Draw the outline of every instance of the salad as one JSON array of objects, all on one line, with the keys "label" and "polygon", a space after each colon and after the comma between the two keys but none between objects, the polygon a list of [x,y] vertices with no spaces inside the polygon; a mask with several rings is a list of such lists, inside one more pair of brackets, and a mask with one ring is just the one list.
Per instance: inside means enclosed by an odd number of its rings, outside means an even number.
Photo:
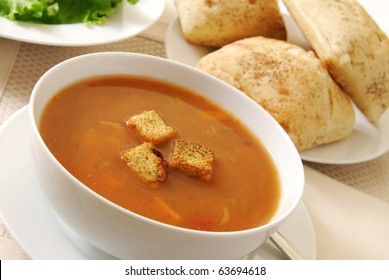
[{"label": "salad", "polygon": [[[0,0],[0,15],[15,21],[22,21],[35,22],[49,24],[66,24],[77,23],[100,24],[104,24],[109,16],[115,13],[115,12],[123,0]],[[124,0],[133,5],[137,3],[140,0]]]}]

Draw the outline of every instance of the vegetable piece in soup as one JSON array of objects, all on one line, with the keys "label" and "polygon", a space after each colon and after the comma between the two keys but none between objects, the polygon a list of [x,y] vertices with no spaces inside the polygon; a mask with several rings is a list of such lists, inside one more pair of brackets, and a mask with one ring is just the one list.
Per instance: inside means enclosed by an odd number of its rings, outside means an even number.
[{"label": "vegetable piece in soup", "polygon": [[[234,231],[248,229],[267,223],[275,213],[279,204],[281,188],[275,164],[266,148],[234,117],[209,100],[189,90],[162,81],[134,76],[103,76],[80,81],[65,88],[56,94],[45,108],[39,128],[44,141],[57,159],[67,170],[88,187],[105,198],[131,211],[152,219],[180,227],[206,231]],[[138,135],[126,123],[129,117],[151,110],[155,111],[169,127],[174,129],[174,135],[155,145],[164,158],[171,159],[173,151],[173,143],[181,138],[187,143],[194,143],[212,152],[212,159],[208,153],[204,160],[212,163],[211,177],[207,172],[206,180],[190,176],[171,166],[166,166],[166,177],[158,181],[158,187],[153,187],[130,169],[121,157],[124,152],[149,142]]]}]

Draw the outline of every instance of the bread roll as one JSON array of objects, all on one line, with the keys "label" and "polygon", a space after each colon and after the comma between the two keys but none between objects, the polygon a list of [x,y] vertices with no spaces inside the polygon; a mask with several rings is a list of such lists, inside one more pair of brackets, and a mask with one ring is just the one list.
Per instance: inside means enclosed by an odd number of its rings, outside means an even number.
[{"label": "bread roll", "polygon": [[327,71],[312,51],[308,52],[301,48],[284,41],[261,37],[253,37],[234,42],[200,59],[197,65],[198,68],[225,81],[245,93],[259,104],[273,116],[287,132],[299,151],[304,150],[342,139],[349,135],[352,131],[355,120],[354,111],[350,100],[332,79]]},{"label": "bread roll", "polygon": [[358,2],[354,0],[284,0],[285,4],[322,62],[327,67],[334,79],[353,100],[358,107],[372,123],[377,123],[382,115],[389,106],[389,41],[387,36],[381,31],[379,27]]},{"label": "bread roll", "polygon": [[215,46],[221,46],[242,38],[259,35],[279,39],[286,39],[286,29],[279,9],[277,0],[235,0],[231,1],[217,0],[175,0],[177,11],[184,37],[190,42],[198,45]]}]

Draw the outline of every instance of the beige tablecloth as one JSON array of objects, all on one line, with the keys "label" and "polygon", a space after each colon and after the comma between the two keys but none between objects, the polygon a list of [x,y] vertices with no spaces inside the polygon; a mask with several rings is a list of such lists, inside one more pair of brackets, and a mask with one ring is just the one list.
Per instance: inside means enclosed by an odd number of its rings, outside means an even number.
[{"label": "beige tablecloth", "polygon": [[[316,234],[317,248],[317,259],[389,259],[389,152],[380,157],[365,163],[346,165],[332,165],[304,162],[306,175],[306,183],[303,201],[311,217]],[[112,44],[88,47],[56,47],[21,43],[0,38],[0,125],[6,121],[11,115],[28,103],[31,90],[35,83],[43,73],[56,64],[68,58],[87,53],[102,51],[123,51],[144,53],[164,57],[165,53],[163,42],[164,31],[174,12],[169,5],[162,19],[158,24],[140,36]],[[28,258],[0,221],[0,259],[22,259]]]}]

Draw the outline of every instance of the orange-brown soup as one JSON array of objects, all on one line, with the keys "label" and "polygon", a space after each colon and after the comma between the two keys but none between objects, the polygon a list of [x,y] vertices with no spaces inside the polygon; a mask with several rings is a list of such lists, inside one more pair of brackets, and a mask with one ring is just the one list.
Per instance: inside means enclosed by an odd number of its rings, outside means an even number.
[{"label": "orange-brown soup", "polygon": [[[205,98],[185,89],[160,81],[131,76],[105,76],[78,82],[62,90],[54,96],[45,109],[40,124],[40,132],[49,149],[67,170],[92,190],[111,201],[129,210],[149,218],[176,226],[207,231],[234,231],[252,228],[264,224],[269,221],[277,209],[280,197],[280,182],[275,165],[267,150],[261,144],[239,121]],[[212,175],[208,182],[188,177],[168,168],[168,178],[156,188],[152,188],[129,169],[120,157],[122,151],[139,145],[143,142],[124,122],[128,116],[138,114],[146,110],[155,110],[169,125],[177,130],[176,138],[181,138],[204,145],[213,151],[215,156]],[[167,159],[170,155],[173,140],[157,146]]]}]

